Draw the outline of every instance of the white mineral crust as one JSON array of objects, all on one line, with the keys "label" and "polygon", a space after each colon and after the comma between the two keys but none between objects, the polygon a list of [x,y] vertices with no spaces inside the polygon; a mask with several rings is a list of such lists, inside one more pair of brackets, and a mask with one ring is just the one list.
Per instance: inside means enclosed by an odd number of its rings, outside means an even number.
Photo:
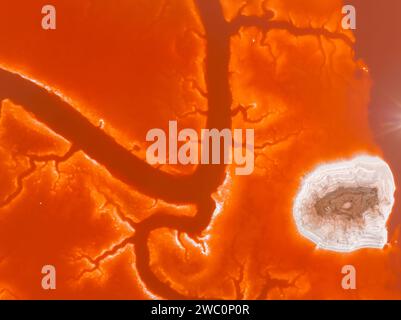
[{"label": "white mineral crust", "polygon": [[293,213],[298,230],[304,236],[315,243],[320,248],[341,252],[348,252],[363,248],[382,248],[387,242],[387,234],[386,223],[392,209],[394,202],[395,182],[390,168],[381,158],[369,156],[359,156],[348,161],[340,161],[322,165],[318,167],[303,179],[302,184],[294,202]]}]

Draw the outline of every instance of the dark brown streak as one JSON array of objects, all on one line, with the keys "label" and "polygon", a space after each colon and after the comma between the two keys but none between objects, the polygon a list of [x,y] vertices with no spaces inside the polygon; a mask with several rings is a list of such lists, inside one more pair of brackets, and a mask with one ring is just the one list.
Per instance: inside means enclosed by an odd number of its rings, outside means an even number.
[{"label": "dark brown streak", "polygon": [[[150,264],[150,255],[147,243],[150,233],[154,230],[160,228],[167,228],[194,235],[198,235],[209,225],[216,206],[210,195],[224,182],[225,165],[204,165],[198,167],[194,175],[197,184],[192,186],[192,191],[198,195],[196,216],[192,218],[175,216],[161,213],[153,216],[143,221],[137,226],[135,236],[135,246],[137,258],[137,271],[148,289],[160,296],[172,299],[194,299],[199,298],[190,294],[184,295],[174,290],[169,284],[162,281],[155,275]],[[220,129],[231,128],[231,114],[232,96],[228,76],[230,53],[230,36],[227,23],[224,19],[221,6],[219,0],[195,0],[205,31],[207,49],[206,56],[206,68],[205,72],[207,88],[208,108],[207,117],[207,127]],[[220,150],[222,155],[225,150]]]},{"label": "dark brown streak", "polygon": [[298,27],[289,22],[283,21],[279,21],[271,20],[273,17],[272,13],[261,17],[255,16],[250,16],[240,15],[238,16],[230,22],[230,33],[233,35],[238,33],[239,29],[245,27],[257,27],[261,30],[265,31],[274,30],[283,30],[295,36],[321,36],[325,37],[329,39],[336,39],[344,41],[348,46],[352,47],[354,44],[353,40],[343,33],[336,32],[332,32],[327,29],[323,27],[319,28],[307,27]]},{"label": "dark brown streak", "polygon": [[154,197],[177,203],[192,203],[196,198],[191,191],[194,177],[188,176],[173,176],[153,168],[123,147],[99,128],[95,126],[72,106],[53,93],[18,75],[0,68],[0,100],[9,99],[15,103],[21,105],[28,111],[34,114],[37,119],[45,124],[52,130],[71,142],[77,148],[102,165],[115,177],[145,194]]}]

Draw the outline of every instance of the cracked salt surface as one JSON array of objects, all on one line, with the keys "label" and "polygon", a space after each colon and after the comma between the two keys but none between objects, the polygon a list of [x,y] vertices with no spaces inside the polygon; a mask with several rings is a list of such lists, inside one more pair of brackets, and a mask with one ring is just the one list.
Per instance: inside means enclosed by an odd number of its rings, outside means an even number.
[{"label": "cracked salt surface", "polygon": [[390,168],[380,157],[366,156],[359,156],[347,161],[340,161],[322,165],[318,167],[305,177],[294,202],[293,214],[298,230],[302,235],[316,244],[318,248],[341,252],[349,252],[363,248],[383,248],[387,241],[387,234],[386,223],[392,209],[394,202],[395,182]]}]

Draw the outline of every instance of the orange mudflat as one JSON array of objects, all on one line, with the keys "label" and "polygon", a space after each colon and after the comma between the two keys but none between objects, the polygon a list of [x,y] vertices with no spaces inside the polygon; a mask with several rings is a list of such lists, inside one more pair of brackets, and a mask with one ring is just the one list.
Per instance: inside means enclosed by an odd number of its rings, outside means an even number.
[{"label": "orange mudflat", "polygon": [[[41,26],[43,1],[3,0],[0,8],[0,298],[9,299],[213,299],[401,299],[401,259],[397,194],[394,209],[390,202],[393,193],[376,173],[363,180],[358,168],[351,183],[323,177],[329,191],[333,181],[347,186],[345,195],[326,191],[326,199],[316,191],[310,198],[317,201],[341,201],[341,237],[335,231],[324,233],[329,222],[336,231],[339,214],[326,218],[319,226],[327,241],[350,244],[344,251],[317,243],[301,232],[294,211],[294,202],[305,178],[320,165],[350,160],[361,155],[387,161],[397,184],[398,172],[375,133],[370,116],[371,93],[377,82],[363,56],[354,52],[359,34],[341,27],[343,2],[339,0],[251,0],[193,0],[51,1],[57,12],[56,30],[44,30]],[[149,164],[147,133],[156,127],[168,133],[170,121],[176,121],[179,131],[189,127],[200,138],[202,129],[250,129],[254,130],[252,174],[236,175],[236,163]],[[382,221],[381,245],[376,247],[369,242],[354,251],[353,244],[375,218]],[[344,266],[353,266],[357,273],[356,288],[344,289]],[[55,288],[43,288],[44,266],[53,266],[56,277]],[[348,205],[355,206],[358,201],[369,201],[359,205],[358,221]],[[381,211],[381,203],[389,208],[389,218]]]}]

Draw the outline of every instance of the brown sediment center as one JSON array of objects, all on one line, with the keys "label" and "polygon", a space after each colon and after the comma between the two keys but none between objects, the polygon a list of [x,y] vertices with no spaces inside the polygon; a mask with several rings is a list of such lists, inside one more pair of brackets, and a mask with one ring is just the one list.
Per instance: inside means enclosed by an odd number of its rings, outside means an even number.
[{"label": "brown sediment center", "polygon": [[340,187],[334,191],[328,193],[323,197],[316,201],[314,207],[318,215],[323,217],[332,216],[342,216],[352,220],[363,218],[363,214],[369,209],[379,205],[378,193],[376,188],[362,187]]}]

